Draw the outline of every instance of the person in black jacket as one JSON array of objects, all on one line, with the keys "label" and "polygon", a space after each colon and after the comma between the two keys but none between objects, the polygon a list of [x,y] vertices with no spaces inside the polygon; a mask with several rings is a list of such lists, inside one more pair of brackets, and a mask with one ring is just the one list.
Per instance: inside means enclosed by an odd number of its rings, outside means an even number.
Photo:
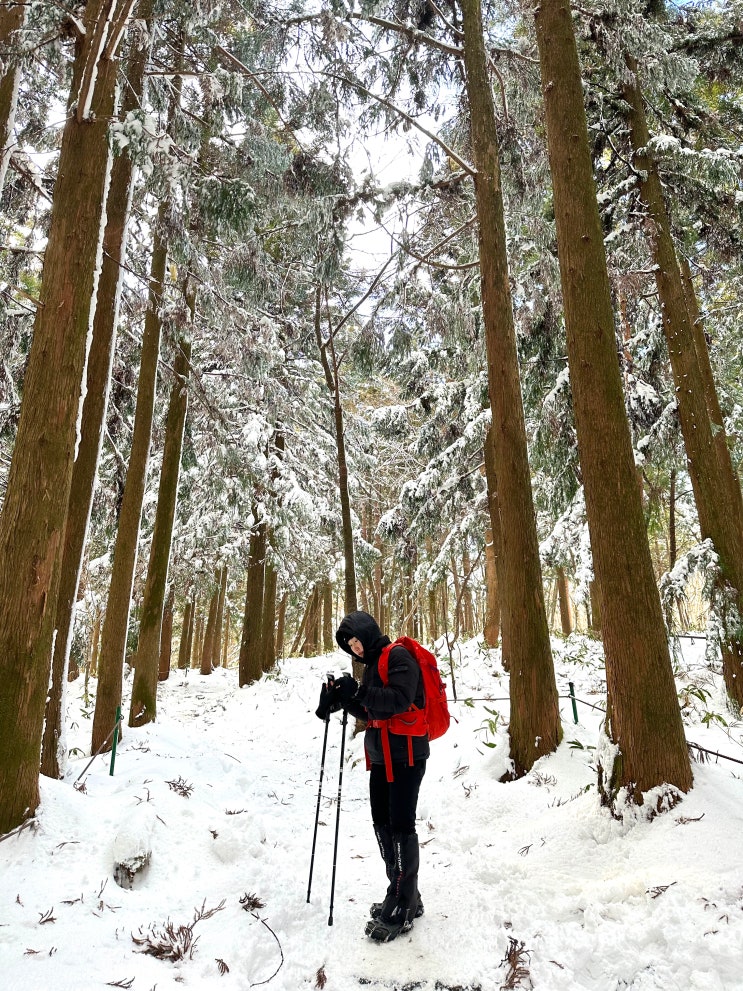
[{"label": "person in black jacket", "polygon": [[387,684],[383,683],[377,666],[382,652],[391,642],[381,631],[375,619],[364,611],[355,611],[345,616],[336,633],[336,639],[341,648],[366,665],[360,686],[349,673],[323,686],[317,715],[323,719],[341,707],[368,724],[365,735],[365,747],[370,773],[369,793],[373,826],[389,882],[385,899],[372,905],[365,933],[377,941],[388,941],[412,928],[413,920],[423,914],[423,906],[418,889],[419,847],[415,824],[418,796],[429,753],[429,736],[411,736],[388,732],[393,781],[388,781],[381,728],[373,724],[405,712],[414,704],[421,710],[424,705],[423,682],[419,664],[403,646],[396,645],[389,651]]}]

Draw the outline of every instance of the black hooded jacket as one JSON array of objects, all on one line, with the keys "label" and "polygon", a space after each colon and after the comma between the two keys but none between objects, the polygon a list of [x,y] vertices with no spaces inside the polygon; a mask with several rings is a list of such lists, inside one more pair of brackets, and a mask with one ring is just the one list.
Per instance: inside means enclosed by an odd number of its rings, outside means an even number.
[{"label": "black hooded jacket", "polygon": [[[404,712],[414,703],[421,708],[425,704],[422,676],[418,663],[404,647],[395,645],[389,653],[388,682],[385,686],[378,671],[378,663],[383,648],[391,643],[390,638],[383,635],[375,619],[365,611],[355,611],[345,616],[336,633],[336,640],[342,649],[364,664],[365,670],[359,690],[347,706],[349,713],[365,721],[372,719],[385,719]],[[376,764],[384,764],[380,729],[366,728],[365,748],[370,761]],[[408,763],[408,737],[389,732],[390,748],[393,762]],[[429,741],[427,736],[412,738],[414,760],[426,759],[429,755]],[[364,656],[357,659],[348,645],[348,640],[357,637],[364,647]]]}]

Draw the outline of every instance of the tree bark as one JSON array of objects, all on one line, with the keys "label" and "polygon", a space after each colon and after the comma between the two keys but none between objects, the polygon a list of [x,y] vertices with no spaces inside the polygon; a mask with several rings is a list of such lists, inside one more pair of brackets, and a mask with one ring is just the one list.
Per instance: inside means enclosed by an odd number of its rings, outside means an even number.
[{"label": "tree bark", "polygon": [[351,505],[348,477],[343,412],[340,391],[340,380],[338,367],[335,357],[332,328],[327,342],[322,341],[321,320],[322,288],[318,286],[316,293],[315,318],[315,334],[327,386],[332,396],[337,453],[339,494],[341,509],[343,550],[344,554],[345,613],[349,613],[357,609],[357,595]]},{"label": "tree bark", "polygon": [[[61,734],[64,702],[64,686],[72,636],[79,578],[95,489],[115,344],[122,279],[121,262],[125,254],[135,168],[129,155],[125,153],[114,157],[106,205],[106,223],[103,240],[103,254],[88,361],[79,446],[73,469],[62,556],[56,619],[57,633],[54,646],[51,683],[46,705],[41,768],[44,775],[57,778],[61,776],[58,742]],[[130,58],[121,116],[141,105],[144,86],[144,73],[150,46],[148,33],[146,43],[133,48]],[[151,18],[152,0],[143,0],[138,9],[138,17]]]},{"label": "tree bark", "polygon": [[266,522],[264,518],[258,519],[258,506],[253,509],[254,523],[250,542],[249,561],[247,570],[246,595],[239,661],[239,687],[248,685],[260,679],[262,672],[262,661],[261,644],[265,574],[266,538]]},{"label": "tree bark", "polygon": [[185,605],[181,631],[181,637],[179,647],[178,661],[177,665],[179,670],[187,669],[189,665],[189,637],[192,629],[193,609],[193,600],[189,597],[186,601]]},{"label": "tree bark", "polygon": [[[493,429],[491,424],[486,434],[484,445],[484,470],[486,479],[488,503],[488,517],[490,525],[486,532],[486,593],[487,597],[486,612],[486,627],[484,633],[485,643],[491,647],[497,647],[501,626],[501,605],[499,592],[502,580],[500,569],[503,558],[500,513],[498,501]],[[508,671],[507,662],[504,658],[504,669]]]},{"label": "tree bark", "polygon": [[330,653],[335,649],[336,645],[334,637],[333,620],[333,588],[330,580],[325,580],[322,585],[323,617],[323,649],[325,653]]},{"label": "tree bark", "polygon": [[465,75],[471,120],[472,147],[477,173],[475,179],[482,293],[495,468],[497,480],[502,546],[501,584],[502,616],[502,651],[510,672],[510,753],[515,776],[525,774],[539,757],[556,749],[562,734],[545,606],[523,412],[509,278],[496,120],[483,37],[481,0],[462,0]]},{"label": "tree bark", "polygon": [[219,592],[217,614],[212,657],[212,663],[213,667],[219,667],[222,663],[222,643],[224,620],[224,612],[228,572],[226,564],[221,567],[219,574]]},{"label": "tree bark", "polygon": [[214,579],[215,585],[211,595],[203,647],[201,652],[200,671],[201,675],[210,675],[213,669],[213,658],[215,647],[216,625],[220,591],[219,586],[220,570],[216,569]]},{"label": "tree bark", "polygon": [[[85,36],[78,42],[68,116],[64,129],[45,257],[40,300],[24,382],[23,401],[0,522],[0,683],[4,687],[0,707],[0,834],[8,831],[34,815],[39,801],[39,761],[46,696],[49,682],[61,559],[88,348],[90,322],[97,291],[106,197],[111,158],[107,140],[108,122],[115,110],[116,78],[115,56],[118,38],[107,40],[109,5],[94,0],[85,7]],[[129,15],[123,4],[118,12]]]},{"label": "tree bark", "polygon": [[156,720],[158,670],[164,601],[172,541],[172,536],[176,505],[183,437],[188,405],[188,383],[191,364],[191,343],[182,339],[177,345],[174,366],[174,378],[168,409],[156,514],[141,613],[137,663],[132,689],[129,719],[129,726],[141,726]]},{"label": "tree bark", "polygon": [[121,700],[123,669],[132,593],[137,557],[142,507],[153,424],[161,330],[160,314],[167,259],[167,246],[162,230],[168,206],[165,201],[160,206],[154,238],[149,283],[149,297],[143,335],[132,443],[114,549],[112,571],[102,638],[99,681],[92,732],[92,752],[111,749],[111,742],[105,743],[115,711]]},{"label": "tree bark", "polygon": [[264,672],[272,671],[276,661],[276,638],[275,634],[276,606],[276,595],[278,574],[275,567],[267,561],[265,571],[265,579],[262,624],[262,632],[261,645],[263,654],[262,659],[262,668]]},{"label": "tree bark", "polygon": [[[735,588],[738,617],[743,616],[743,503],[722,427],[722,419],[710,370],[707,376],[703,375],[683,283],[674,245],[662,186],[655,161],[646,151],[650,139],[636,60],[626,58],[631,78],[623,85],[623,95],[629,109],[627,114],[636,170],[643,178],[639,183],[640,196],[648,212],[647,232],[654,264],[656,283],[661,304],[662,322],[674,379],[679,416],[702,537],[711,539],[717,553],[723,580]],[[743,632],[740,617],[727,632],[727,639],[722,644],[723,674],[727,691],[739,708],[743,703]],[[717,418],[717,442],[713,440],[712,411]],[[706,358],[706,345],[702,333],[700,345]]]},{"label": "tree bark", "polygon": [[659,596],[654,577],[622,391],[611,295],[593,175],[578,56],[570,7],[559,0],[543,0],[535,14],[554,201],[570,374],[578,444],[595,572],[601,587],[608,698],[606,731],[614,745],[599,756],[599,787],[605,802],[613,806],[622,787],[639,803],[649,789],[668,783],[685,792],[692,786],[692,777],[677,698]]},{"label": "tree bark", "polygon": [[285,624],[288,595],[285,591],[281,598],[278,611],[276,641],[276,651],[277,657],[284,658]]},{"label": "tree bark", "polygon": [[226,669],[228,665],[228,653],[230,641],[230,623],[231,611],[229,602],[227,602],[225,609],[224,636],[223,641],[222,666]]},{"label": "tree bark", "polygon": [[163,681],[169,679],[172,651],[172,642],[174,603],[174,588],[171,586],[164,608],[160,646],[158,681]]},{"label": "tree bark", "polygon": [[194,602],[194,607],[192,625],[189,646],[190,668],[193,669],[199,668],[200,664],[200,652],[204,620],[203,613],[199,607],[198,598]]},{"label": "tree bark", "polygon": [[13,136],[22,65],[20,59],[13,56],[19,47],[14,36],[25,24],[29,4],[8,2],[0,6],[0,122],[0,196],[3,189],[7,170],[14,147]]}]

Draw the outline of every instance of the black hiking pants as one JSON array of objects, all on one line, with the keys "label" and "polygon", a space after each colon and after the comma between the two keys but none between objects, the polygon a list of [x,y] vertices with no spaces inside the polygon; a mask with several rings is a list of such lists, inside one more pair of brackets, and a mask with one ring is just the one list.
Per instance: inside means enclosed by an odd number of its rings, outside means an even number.
[{"label": "black hiking pants", "polygon": [[387,827],[391,834],[410,834],[415,832],[415,823],[419,791],[426,767],[426,759],[415,761],[413,767],[406,763],[393,763],[394,782],[389,783],[386,779],[386,772],[383,764],[372,764],[370,769],[369,792],[372,818],[375,828]]}]

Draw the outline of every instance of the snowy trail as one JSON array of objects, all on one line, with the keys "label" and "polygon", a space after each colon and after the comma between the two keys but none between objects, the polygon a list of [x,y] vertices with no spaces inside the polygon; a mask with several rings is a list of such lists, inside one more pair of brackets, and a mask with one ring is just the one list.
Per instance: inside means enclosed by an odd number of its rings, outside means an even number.
[{"label": "snowy trail", "polygon": [[[306,898],[323,729],[313,713],[324,671],[342,666],[341,655],[283,662],[280,673],[239,691],[235,671],[171,676],[160,688],[158,723],[125,733],[112,778],[106,757],[98,757],[87,775],[84,795],[71,787],[88,758],[71,758],[65,782],[43,780],[39,827],[0,843],[0,985],[6,991],[91,991],[113,985],[137,990],[267,988],[278,991],[315,988],[321,967],[327,991],[498,991],[504,985],[548,991],[743,990],[743,783],[735,765],[695,765],[695,788],[676,809],[654,821],[614,822],[598,805],[592,761],[600,714],[585,707],[576,726],[568,702],[562,702],[565,742],[520,782],[499,784],[507,760],[507,702],[463,704],[463,698],[504,697],[506,684],[494,653],[486,657],[471,644],[456,670],[460,702],[451,706],[460,723],[433,746],[420,798],[421,885],[427,912],[410,934],[384,946],[372,943],[362,935],[369,905],[387,886],[369,819],[362,740],[347,737],[333,927],[328,924],[340,739],[340,716],[331,719],[311,903]],[[214,909],[225,906],[193,926],[194,954],[176,963],[139,952],[131,937],[193,922],[195,908]],[[559,686],[574,680],[578,697],[599,702],[600,665],[590,644],[579,665],[566,659],[567,645],[555,644]],[[688,712],[690,737],[714,749],[741,756],[741,723],[700,725],[701,712]],[[111,876],[115,849],[152,846],[151,866],[131,891],[118,888]],[[90,723],[81,713],[81,683],[70,691],[70,746],[88,747]],[[683,683],[710,678],[693,657],[683,672]],[[239,901],[246,895],[257,897],[264,906],[248,912]],[[717,688],[706,705],[726,711]],[[504,961],[510,945],[522,953]]]}]

